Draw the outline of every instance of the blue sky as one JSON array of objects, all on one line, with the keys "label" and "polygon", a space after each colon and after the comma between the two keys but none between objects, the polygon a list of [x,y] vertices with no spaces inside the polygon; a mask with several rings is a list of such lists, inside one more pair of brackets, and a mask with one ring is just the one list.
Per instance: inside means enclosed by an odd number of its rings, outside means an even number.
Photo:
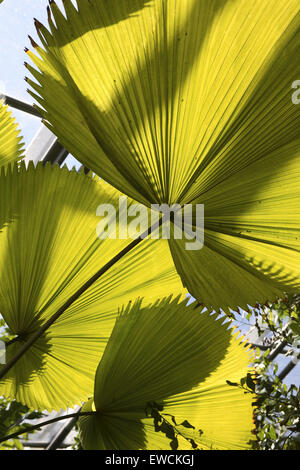
[{"label": "blue sky", "polygon": [[[24,51],[24,47],[30,48],[29,35],[36,39],[36,33],[34,25],[33,18],[36,18],[46,25],[47,21],[47,17],[46,8],[48,4],[48,0],[4,0],[0,7],[0,20],[1,24],[0,39],[0,92],[31,103],[33,102],[31,96],[26,92],[27,86],[24,77],[26,74],[24,63],[27,57]],[[39,119],[30,116],[14,110],[14,114],[20,125],[26,146],[35,134],[41,123]],[[57,0],[56,2],[60,7],[62,4],[62,0]]]}]

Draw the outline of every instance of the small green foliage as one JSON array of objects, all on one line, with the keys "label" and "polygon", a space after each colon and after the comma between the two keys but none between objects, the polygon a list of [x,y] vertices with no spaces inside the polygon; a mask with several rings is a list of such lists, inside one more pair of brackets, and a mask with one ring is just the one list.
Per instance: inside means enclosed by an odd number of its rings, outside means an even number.
[{"label": "small green foliage", "polygon": [[181,423],[180,424],[180,425],[186,427],[186,428],[190,428],[194,429],[196,428],[192,425],[186,420],[185,420]]},{"label": "small green foliage", "polygon": [[[179,429],[179,427],[195,430],[195,427],[186,420],[181,423],[177,424],[175,417],[169,414],[165,414],[161,413],[163,410],[163,406],[154,402],[149,402],[146,407],[146,416],[150,416],[153,418],[155,431],[164,433],[169,440],[170,438],[170,448],[173,450],[177,450],[179,445],[178,440],[179,436],[183,438],[189,442],[193,450],[198,449],[198,445],[192,437],[185,435],[184,430]],[[199,430],[200,437],[203,433],[203,431]],[[168,421],[169,417],[173,424],[169,420]]]},{"label": "small green foliage", "polygon": [[15,335],[11,333],[3,318],[2,318],[0,314],[0,340],[6,342],[8,342],[14,339]]},{"label": "small green foliage", "polygon": [[264,319],[260,327],[264,331],[268,328],[272,333],[268,346],[268,350],[258,353],[255,362],[257,371],[256,382],[256,390],[257,396],[255,414],[256,426],[260,449],[267,450],[286,450],[299,447],[300,419],[300,387],[293,384],[287,387],[278,375],[278,365],[269,359],[269,355],[271,348],[282,342],[285,346],[285,356],[299,358],[300,348],[300,295],[290,296],[269,305],[265,312]]},{"label": "small green foliage", "polygon": [[255,378],[249,373],[238,383],[227,381],[228,385],[241,388],[247,393],[253,394],[255,407],[254,412],[257,441],[253,441],[253,447],[262,450],[281,450],[300,449],[300,388],[294,384],[287,386],[280,378],[278,374],[278,365],[270,357],[271,349],[279,344],[284,344],[284,352],[286,356],[293,356],[298,360],[300,353],[300,295],[286,297],[275,303],[270,303],[264,310],[259,312],[260,316],[256,320],[256,327],[260,337],[267,332],[272,332],[262,343],[269,348],[264,351],[257,349],[254,365],[256,371]]},{"label": "small green foliage", "polygon": [[[14,432],[17,432],[22,423],[22,429],[31,426],[29,423],[24,423],[23,420],[30,420],[42,418],[43,414],[36,411],[30,411],[27,406],[21,404],[16,401],[10,401],[0,396],[0,439],[4,438],[5,436]],[[18,439],[12,439],[1,444],[0,445],[0,450],[22,450],[23,448],[22,442]],[[25,440],[29,437],[25,434],[21,437]]]},{"label": "small green foliage", "polygon": [[77,434],[74,437],[74,442],[71,447],[72,450],[83,450],[82,444],[79,435],[79,426],[78,421],[77,421],[73,430],[76,431]]},{"label": "small green foliage", "polygon": [[226,380],[226,382],[228,385],[237,387],[240,385],[238,383],[229,381],[230,380]]},{"label": "small green foliage", "polygon": [[250,373],[248,373],[246,377],[246,383],[248,388],[253,392],[255,392],[255,383]]}]

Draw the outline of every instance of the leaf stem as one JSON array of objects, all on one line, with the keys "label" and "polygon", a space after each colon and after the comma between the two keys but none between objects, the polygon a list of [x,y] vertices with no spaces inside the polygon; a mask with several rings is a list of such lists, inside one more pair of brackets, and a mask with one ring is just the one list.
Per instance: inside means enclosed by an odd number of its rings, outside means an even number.
[{"label": "leaf stem", "polygon": [[58,309],[56,313],[52,315],[50,319],[45,322],[28,340],[7,363],[0,370],[0,380],[4,377],[19,360],[31,347],[49,328],[79,297],[113,266],[122,258],[146,238],[155,230],[156,230],[163,224],[166,218],[161,216],[160,220],[151,226],[142,234],[122,250],[98,271],[80,288]]},{"label": "leaf stem", "polygon": [[78,413],[78,412],[58,417],[54,418],[32,426],[24,428],[14,433],[7,435],[0,439],[0,443],[4,442],[10,439],[14,439],[21,435],[25,433],[29,433],[39,429],[44,426],[63,420],[76,417],[93,415],[98,413],[96,411],[92,411],[90,412],[82,412]]}]

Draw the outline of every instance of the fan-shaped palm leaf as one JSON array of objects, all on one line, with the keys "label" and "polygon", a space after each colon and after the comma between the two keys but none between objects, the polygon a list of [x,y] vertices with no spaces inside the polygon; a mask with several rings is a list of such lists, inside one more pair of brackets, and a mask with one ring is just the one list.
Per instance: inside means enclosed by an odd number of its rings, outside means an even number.
[{"label": "fan-shaped palm leaf", "polygon": [[[96,230],[99,219],[96,215],[97,206],[102,203],[112,203],[115,207],[119,193],[109,185],[73,171],[39,164],[36,169],[31,164],[27,170],[24,166],[0,173],[0,212],[8,207],[10,223],[5,226],[0,237],[0,311],[11,331],[17,337],[7,348],[7,360],[14,356],[21,346],[93,275],[132,240],[102,240],[97,237]],[[0,382],[0,395],[11,396],[33,408],[44,409],[57,409],[78,403],[92,395],[93,376],[121,305],[142,296],[152,300],[174,292],[183,292],[181,281],[176,272],[169,252],[164,244],[158,244],[153,240],[144,240],[108,271],[69,308],[28,351]]]},{"label": "fan-shaped palm leaf", "polygon": [[44,48],[35,46],[40,56],[27,52],[39,69],[27,65],[36,81],[29,80],[47,122],[63,143],[78,159],[123,192],[147,205],[151,203],[205,203],[205,248],[197,252],[185,252],[180,242],[171,242],[171,248],[177,269],[189,291],[198,299],[215,308],[244,306],[267,300],[299,288],[299,211],[299,167],[300,107],[292,103],[292,84],[300,75],[300,17],[298,0],[168,0],[130,1],[122,0],[104,1],[77,0],[78,10],[67,0],[65,17],[53,1],[51,5],[54,21],[49,13],[49,30],[36,21],[37,29]]},{"label": "fan-shaped palm leaf", "polygon": [[[117,320],[115,326],[97,370],[95,381],[94,408],[99,415],[80,417],[81,440],[86,449],[170,449],[170,441],[163,432],[155,432],[153,418],[146,416],[147,409],[154,401],[161,410],[162,415],[188,439],[193,439],[199,448],[240,449],[248,447],[253,425],[251,395],[245,395],[241,389],[229,386],[225,380],[237,381],[249,372],[248,366],[250,359],[249,351],[223,323],[225,317],[216,321],[215,317],[207,313],[202,313],[192,305],[186,307],[185,303],[168,299],[147,307],[138,303],[126,309]],[[181,437],[180,445],[191,447],[191,443]],[[83,410],[93,410],[92,399]],[[184,427],[183,422],[188,422],[191,427]]]},{"label": "fan-shaped palm leaf", "polygon": [[23,149],[23,142],[18,130],[18,127],[14,119],[11,115],[11,112],[8,111],[8,107],[4,105],[3,101],[0,98],[0,166],[6,165],[13,162],[17,161],[21,157]]}]

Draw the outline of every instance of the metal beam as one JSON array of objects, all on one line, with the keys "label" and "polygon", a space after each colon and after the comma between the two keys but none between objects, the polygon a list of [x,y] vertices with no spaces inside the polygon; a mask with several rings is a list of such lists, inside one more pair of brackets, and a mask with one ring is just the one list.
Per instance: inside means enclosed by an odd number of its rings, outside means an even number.
[{"label": "metal beam", "polygon": [[[46,450],[55,450],[61,447],[62,444],[66,437],[67,437],[74,427],[78,419],[78,416],[71,418],[68,422],[63,425],[59,431],[58,431],[49,444],[45,449]],[[75,411],[79,414],[81,410],[81,406],[80,408]]]},{"label": "metal beam", "polygon": [[293,370],[296,365],[296,363],[292,361],[290,361],[278,375],[278,377],[282,382],[286,377],[287,375]]},{"label": "metal beam", "polygon": [[[256,348],[258,348],[263,351],[268,351],[266,350],[270,349],[270,346],[265,345],[257,343],[252,343],[248,342],[250,343],[246,343],[246,346],[250,346]],[[288,350],[284,348],[282,350],[282,346],[280,343],[280,348],[278,347],[276,354],[286,354]]]},{"label": "metal beam", "polygon": [[47,162],[62,164],[68,155],[68,151],[59,143],[55,135],[46,127],[42,124],[38,131],[27,148],[25,158],[25,162],[28,163],[32,161],[36,163],[40,161]]},{"label": "metal beam", "polygon": [[[41,127],[29,145],[26,151],[25,162],[33,161],[35,164],[39,161],[62,164],[68,155],[69,152],[61,145],[54,134],[42,124]],[[36,117],[42,118],[42,116],[34,106],[10,96],[4,94],[0,94],[0,99],[4,99],[4,103],[16,109]]]},{"label": "metal beam", "polygon": [[[49,442],[40,441],[42,442],[36,441],[29,441],[21,440],[22,443],[25,448],[34,448],[39,449],[37,448],[46,449],[49,444]],[[71,446],[71,445],[63,443],[56,449],[64,449]]]},{"label": "metal beam", "polygon": [[12,97],[4,94],[0,94],[0,99],[4,99],[5,104],[10,106],[16,109],[36,117],[42,118],[42,117],[38,110],[33,106],[27,103]]}]

